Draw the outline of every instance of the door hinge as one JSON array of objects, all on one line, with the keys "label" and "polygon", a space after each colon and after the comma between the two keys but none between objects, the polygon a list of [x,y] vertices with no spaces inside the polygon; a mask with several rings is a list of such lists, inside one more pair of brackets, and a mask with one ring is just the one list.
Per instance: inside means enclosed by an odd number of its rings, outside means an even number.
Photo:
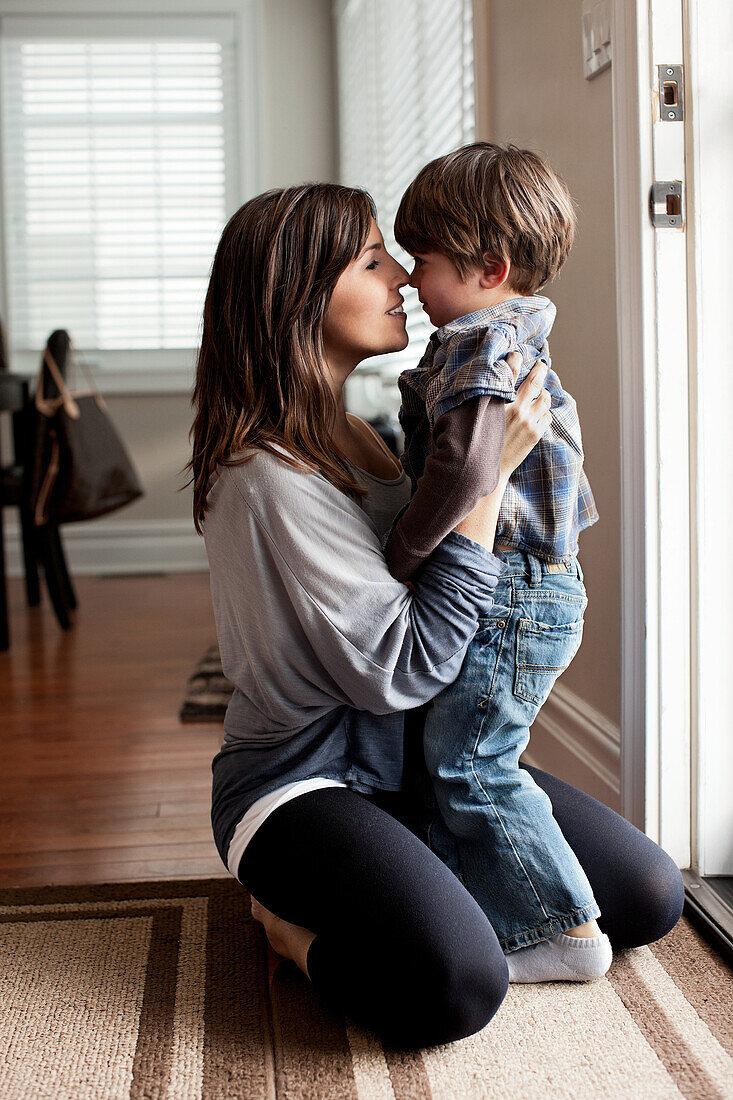
[{"label": "door hinge", "polygon": [[684,118],[684,81],[683,65],[658,65],[658,85],[660,112],[661,121],[681,122]]},{"label": "door hinge", "polygon": [[682,197],[682,181],[665,181],[655,182],[650,189],[649,204],[650,219],[654,228],[672,227],[677,229],[684,228],[684,223]]}]

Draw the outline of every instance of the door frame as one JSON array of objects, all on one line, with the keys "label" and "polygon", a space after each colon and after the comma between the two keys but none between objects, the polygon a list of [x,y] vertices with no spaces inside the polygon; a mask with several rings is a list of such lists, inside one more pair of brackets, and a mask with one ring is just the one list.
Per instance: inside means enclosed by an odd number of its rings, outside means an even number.
[{"label": "door frame", "polygon": [[693,502],[693,574],[694,612],[692,645],[694,674],[692,702],[692,868],[701,876],[733,876],[733,803],[730,792],[733,779],[733,677],[730,670],[733,653],[733,579],[729,565],[733,557],[733,518],[728,504],[733,478],[733,433],[720,413],[733,407],[733,359],[721,337],[721,323],[729,309],[729,259],[733,246],[733,220],[728,203],[733,162],[733,128],[730,117],[730,71],[728,57],[733,29],[733,14],[726,0],[683,0],[691,123],[688,134],[688,208],[690,212],[690,356],[697,369],[691,375]]},{"label": "door frame", "polygon": [[612,73],[617,317],[619,358],[621,478],[621,792],[623,814],[669,852],[681,868],[690,866],[692,850],[692,742],[691,577],[692,573],[689,390],[690,366],[695,364],[688,347],[687,230],[653,229],[648,211],[649,190],[654,179],[681,179],[687,196],[685,169],[685,124],[659,122],[656,64],[684,62],[681,0],[612,0]]}]

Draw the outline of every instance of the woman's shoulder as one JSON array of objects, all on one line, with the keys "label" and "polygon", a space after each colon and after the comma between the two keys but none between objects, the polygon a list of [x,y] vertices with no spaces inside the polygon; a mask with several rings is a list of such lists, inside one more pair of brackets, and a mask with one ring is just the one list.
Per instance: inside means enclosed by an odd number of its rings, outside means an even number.
[{"label": "woman's shoulder", "polygon": [[232,456],[233,462],[217,466],[210,490],[212,507],[218,499],[239,497],[258,515],[289,512],[299,513],[305,508],[312,508],[322,503],[351,511],[355,506],[347,496],[329,482],[319,471],[288,461],[287,452],[277,445],[274,452],[250,449]]},{"label": "woman's shoulder", "polygon": [[241,496],[253,502],[274,496],[287,496],[301,478],[312,476],[313,472],[295,468],[279,454],[253,449],[232,454],[228,461],[217,465],[210,478],[207,494],[212,504],[216,500],[231,496]]}]

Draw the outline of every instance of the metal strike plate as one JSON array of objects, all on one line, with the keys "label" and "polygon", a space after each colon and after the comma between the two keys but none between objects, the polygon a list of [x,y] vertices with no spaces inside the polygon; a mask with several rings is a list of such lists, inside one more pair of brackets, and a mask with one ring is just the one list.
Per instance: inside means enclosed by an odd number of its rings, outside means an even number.
[{"label": "metal strike plate", "polygon": [[650,216],[652,224],[655,228],[671,227],[680,229],[684,227],[684,223],[682,203],[682,181],[665,181],[663,182],[656,182],[651,186],[649,201]]},{"label": "metal strike plate", "polygon": [[683,111],[684,94],[683,69],[682,65],[658,65],[660,115],[661,121],[683,121],[684,116]]}]

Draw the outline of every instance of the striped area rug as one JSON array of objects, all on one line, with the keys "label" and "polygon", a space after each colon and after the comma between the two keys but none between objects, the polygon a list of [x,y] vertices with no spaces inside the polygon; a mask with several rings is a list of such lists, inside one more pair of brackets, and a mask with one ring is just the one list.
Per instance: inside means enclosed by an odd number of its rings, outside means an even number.
[{"label": "striped area rug", "polygon": [[183,723],[192,723],[211,722],[222,723],[233,691],[233,684],[225,678],[223,673],[218,644],[214,644],[207,649],[199,661],[187,683],[184,698],[179,711],[179,720]]},{"label": "striped area rug", "polygon": [[0,1096],[5,1100],[106,1100],[112,1098],[139,1100],[439,1100],[635,1098],[733,1098],[733,985],[730,971],[685,919],[662,943],[618,955],[607,979],[588,985],[554,984],[512,987],[497,1016],[481,1034],[448,1046],[416,1052],[386,1050],[375,1037],[327,1013],[296,968],[283,963],[269,976],[263,932],[250,918],[247,894],[231,878],[206,881],[9,891],[0,892],[2,943],[0,1035]]}]

